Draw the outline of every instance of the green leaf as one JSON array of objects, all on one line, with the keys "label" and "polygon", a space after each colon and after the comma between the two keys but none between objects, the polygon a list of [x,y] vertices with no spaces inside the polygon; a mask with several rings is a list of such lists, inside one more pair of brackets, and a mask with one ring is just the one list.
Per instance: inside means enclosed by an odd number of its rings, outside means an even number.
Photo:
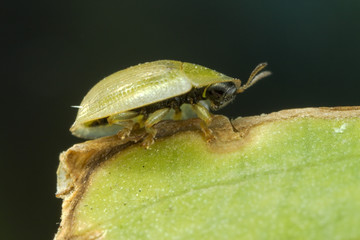
[{"label": "green leaf", "polygon": [[[63,202],[72,205],[68,215],[63,215],[63,220],[70,221],[69,226],[62,222],[63,229],[57,235],[83,239],[91,237],[95,239],[355,239],[360,238],[360,147],[360,112],[358,107],[353,109],[318,109],[290,110],[264,116],[238,119],[233,122],[234,127],[240,131],[235,133],[222,119],[213,129],[219,139],[214,143],[207,143],[199,131],[182,131],[169,137],[158,139],[149,151],[135,144],[111,152],[102,150],[93,163],[82,169],[82,182],[72,186],[76,190]],[[89,156],[93,157],[97,154],[92,152]],[[84,154],[83,149],[78,154]]]}]

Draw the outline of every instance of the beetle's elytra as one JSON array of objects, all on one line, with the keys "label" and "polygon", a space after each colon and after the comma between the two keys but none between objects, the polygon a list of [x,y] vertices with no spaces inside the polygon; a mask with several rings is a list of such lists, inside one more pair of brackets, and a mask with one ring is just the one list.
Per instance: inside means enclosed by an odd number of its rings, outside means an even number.
[{"label": "beetle's elytra", "polygon": [[225,106],[235,98],[236,94],[242,92],[259,80],[271,74],[269,71],[261,71],[266,67],[266,63],[259,64],[252,72],[246,84],[242,85],[239,79],[232,78],[211,69],[198,65],[184,62],[169,60],[161,60],[137,65],[117,72],[105,78],[96,84],[85,96],[81,104],[75,121],[70,130],[74,136],[90,139],[117,134],[123,139],[130,134],[134,126],[143,127],[148,134],[143,143],[147,147],[153,143],[156,131],[152,126],[171,115],[173,119],[180,119],[184,118],[180,107],[184,104],[189,104],[194,113],[203,121],[204,132],[208,132],[207,127],[211,121],[212,117],[208,109],[215,111]]}]

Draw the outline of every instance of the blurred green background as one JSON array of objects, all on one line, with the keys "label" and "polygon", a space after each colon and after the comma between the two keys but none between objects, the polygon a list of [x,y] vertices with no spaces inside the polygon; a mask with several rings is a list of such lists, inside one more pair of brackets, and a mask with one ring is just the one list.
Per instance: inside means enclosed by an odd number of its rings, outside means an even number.
[{"label": "blurred green background", "polygon": [[161,59],[172,59],[201,64],[231,76],[246,80],[250,72],[259,62],[267,61],[273,75],[237,97],[235,102],[220,112],[230,117],[254,115],[290,108],[328,106],[360,105],[358,69],[360,65],[360,0],[337,1],[327,0],[283,1],[238,0],[234,1],[143,1],[15,1],[3,3],[1,9],[1,92],[0,97],[2,109],[1,140],[1,210],[0,219],[1,239],[51,239],[56,231],[60,220],[61,202],[53,196],[56,190],[56,171],[59,153],[81,140],[72,136],[68,130],[76,115],[76,109],[71,109],[70,105],[78,105],[89,89],[102,78],[118,70],[143,62]]}]

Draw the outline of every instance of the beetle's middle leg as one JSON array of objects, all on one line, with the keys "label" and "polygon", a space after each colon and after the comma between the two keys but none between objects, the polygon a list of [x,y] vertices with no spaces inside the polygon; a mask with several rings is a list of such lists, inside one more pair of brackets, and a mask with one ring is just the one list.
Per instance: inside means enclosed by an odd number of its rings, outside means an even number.
[{"label": "beetle's middle leg", "polygon": [[125,112],[116,114],[109,117],[107,120],[109,124],[115,124],[123,127],[123,129],[117,134],[120,139],[124,139],[129,136],[131,132],[137,124],[142,125],[143,119],[144,116],[138,113],[139,112],[129,111],[130,112]]},{"label": "beetle's middle leg", "polygon": [[159,122],[169,113],[170,109],[171,108],[162,108],[164,109],[160,109],[150,114],[146,120],[145,119],[144,125],[145,129],[148,134],[148,135],[143,141],[143,146],[147,148],[154,143],[154,139],[156,135],[157,131],[157,130],[153,128],[154,125]]}]

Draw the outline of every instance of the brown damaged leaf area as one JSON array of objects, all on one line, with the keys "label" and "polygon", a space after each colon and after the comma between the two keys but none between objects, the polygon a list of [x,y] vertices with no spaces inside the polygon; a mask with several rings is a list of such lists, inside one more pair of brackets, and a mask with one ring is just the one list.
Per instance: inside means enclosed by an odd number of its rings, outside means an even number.
[{"label": "brown damaged leaf area", "polygon": [[[56,197],[63,199],[62,210],[61,223],[57,233],[54,239],[77,239],[71,235],[74,218],[74,212],[82,196],[86,190],[88,184],[88,180],[92,173],[104,162],[118,152],[125,151],[127,148],[134,147],[144,138],[145,134],[144,130],[138,130],[129,138],[122,140],[116,136],[106,137],[77,144],[61,154],[59,167],[57,173],[58,181]],[[304,118],[335,119],[340,119],[356,117],[360,117],[360,107],[354,107],[310,108],[285,110],[268,114],[263,114],[258,116],[244,117],[240,117],[231,121],[224,116],[216,115],[210,127],[217,139],[207,143],[212,151],[221,152],[237,150],[250,141],[248,137],[250,132],[254,127],[271,122],[291,119]],[[173,135],[185,132],[193,132],[197,134],[201,134],[200,119],[190,119],[182,121],[165,121],[161,122],[155,126],[158,131],[156,139],[165,139]],[[79,239],[102,239],[102,232],[94,232],[84,236],[79,237]]]}]

